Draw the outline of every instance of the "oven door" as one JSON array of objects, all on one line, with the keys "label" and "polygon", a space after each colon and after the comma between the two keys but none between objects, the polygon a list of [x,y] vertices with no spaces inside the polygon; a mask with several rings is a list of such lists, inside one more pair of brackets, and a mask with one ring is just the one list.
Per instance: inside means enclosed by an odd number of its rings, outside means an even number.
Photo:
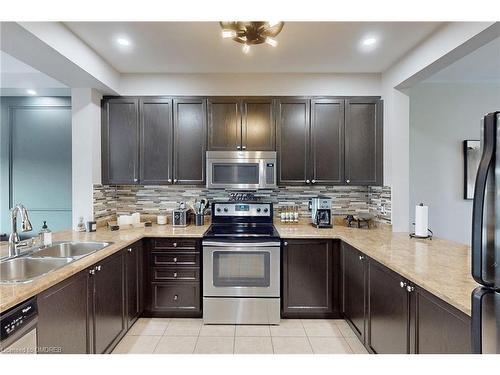
[{"label": "oven door", "polygon": [[280,297],[280,250],[279,243],[273,242],[260,244],[250,243],[204,242],[203,251],[203,296],[208,297]]}]

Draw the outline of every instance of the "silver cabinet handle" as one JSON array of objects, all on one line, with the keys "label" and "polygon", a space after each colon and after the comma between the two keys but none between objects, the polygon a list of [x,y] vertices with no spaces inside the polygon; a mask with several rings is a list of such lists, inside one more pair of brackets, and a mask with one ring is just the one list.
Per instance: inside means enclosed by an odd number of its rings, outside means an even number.
[{"label": "silver cabinet handle", "polygon": [[101,267],[103,266],[99,265],[95,267],[96,271],[101,271]]},{"label": "silver cabinet handle", "polygon": [[401,288],[405,288],[407,284],[405,282],[401,281],[400,282],[400,286]]},{"label": "silver cabinet handle", "polygon": [[173,260],[174,263],[177,263],[177,257],[174,257]]},{"label": "silver cabinet handle", "polygon": [[177,278],[177,272],[174,272],[173,275],[174,278]]},{"label": "silver cabinet handle", "polygon": [[350,179],[347,179],[346,182],[347,183],[349,184],[350,183]]},{"label": "silver cabinet handle", "polygon": [[128,248],[127,250],[130,254],[132,252],[132,248]]},{"label": "silver cabinet handle", "polygon": [[288,242],[285,241],[283,244],[285,245],[283,246],[288,246]]},{"label": "silver cabinet handle", "polygon": [[310,181],[312,182],[310,183],[315,184],[316,182],[316,180],[314,179]]},{"label": "silver cabinet handle", "polygon": [[245,150],[246,150],[246,146],[242,146],[242,149]]},{"label": "silver cabinet handle", "polygon": [[178,295],[174,295],[174,296],[173,300],[176,301],[178,300]]},{"label": "silver cabinet handle", "polygon": [[173,182],[172,181],[172,179],[170,178],[166,181],[169,183]]},{"label": "silver cabinet handle", "polygon": [[173,244],[173,247],[177,247],[177,243],[175,241]]},{"label": "silver cabinet handle", "polygon": [[89,272],[90,275],[94,275],[95,273],[95,269],[90,269]]},{"label": "silver cabinet handle", "polygon": [[310,180],[308,178],[305,182],[307,183],[305,184],[309,184],[310,182]]},{"label": "silver cabinet handle", "polygon": [[174,183],[178,183],[176,182],[179,180],[175,179],[173,181]]},{"label": "silver cabinet handle", "polygon": [[414,291],[414,287],[410,285],[407,285],[406,288],[407,292],[411,293],[412,292]]},{"label": "silver cabinet handle", "polygon": [[134,182],[137,182],[139,180],[136,178],[134,178]]},{"label": "silver cabinet handle", "polygon": [[239,151],[241,148],[241,146],[238,145],[237,148]]},{"label": "silver cabinet handle", "polygon": [[364,256],[360,255],[359,258],[360,261],[364,260],[366,258]]}]

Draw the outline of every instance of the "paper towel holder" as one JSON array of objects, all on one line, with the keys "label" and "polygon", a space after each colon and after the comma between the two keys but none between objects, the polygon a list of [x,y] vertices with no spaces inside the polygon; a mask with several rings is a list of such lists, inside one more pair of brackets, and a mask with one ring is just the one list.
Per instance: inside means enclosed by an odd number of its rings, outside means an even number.
[{"label": "paper towel holder", "polygon": [[[433,234],[432,230],[428,229],[428,235],[426,236],[419,236],[414,233],[410,233],[409,236],[411,238],[424,239],[428,239],[432,240]],[[412,223],[412,225],[415,225],[415,223]]]}]

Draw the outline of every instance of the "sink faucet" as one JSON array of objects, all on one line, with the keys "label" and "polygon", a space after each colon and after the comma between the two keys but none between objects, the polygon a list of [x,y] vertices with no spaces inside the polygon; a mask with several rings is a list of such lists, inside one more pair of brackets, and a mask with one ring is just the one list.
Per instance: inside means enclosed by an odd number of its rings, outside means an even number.
[{"label": "sink faucet", "polygon": [[30,221],[28,215],[27,209],[21,204],[17,204],[11,211],[11,233],[9,237],[9,257],[18,256],[19,252],[18,245],[20,241],[20,238],[17,231],[17,216],[20,212],[22,223],[22,232],[32,231],[32,226]]}]

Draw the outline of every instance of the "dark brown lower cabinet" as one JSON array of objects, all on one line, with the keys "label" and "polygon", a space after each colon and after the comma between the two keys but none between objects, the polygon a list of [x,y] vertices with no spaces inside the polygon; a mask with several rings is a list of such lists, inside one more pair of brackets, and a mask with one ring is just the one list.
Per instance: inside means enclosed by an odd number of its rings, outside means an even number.
[{"label": "dark brown lower cabinet", "polygon": [[145,291],[145,308],[144,315],[154,317],[202,317],[201,302],[201,245],[199,239],[183,238],[159,238],[149,240],[148,250],[145,258],[148,265],[146,290]]},{"label": "dark brown lower cabinet", "polygon": [[414,287],[412,294],[411,302],[412,326],[411,332],[414,332],[411,342],[412,348],[412,352],[419,354],[469,354],[472,352],[471,343],[471,318],[462,312],[446,303],[419,287]]},{"label": "dark brown lower cabinet", "polygon": [[368,332],[366,341],[366,345],[371,352],[382,354],[405,354],[409,353],[409,294],[406,289],[406,282],[401,276],[376,262],[370,259],[368,263]]},{"label": "dark brown lower cabinet", "polygon": [[89,275],[88,270],[85,270],[59,283],[38,295],[37,299],[38,307],[38,345],[41,349],[38,353],[50,353],[83,354],[88,353],[90,349],[89,344],[89,313],[91,313],[91,307],[87,297],[89,286]]},{"label": "dark brown lower cabinet", "polygon": [[341,260],[342,276],[341,280],[342,290],[342,314],[358,337],[361,342],[365,343],[365,335],[366,329],[365,324],[366,320],[367,274],[367,258],[359,251],[346,243],[342,243],[341,248]]},{"label": "dark brown lower cabinet", "polygon": [[124,253],[121,251],[107,258],[99,263],[95,267],[95,272],[91,276],[93,292],[92,300],[93,304],[92,334],[93,338],[93,353],[103,353],[110,352],[126,332],[125,310]]},{"label": "dark brown lower cabinet", "polygon": [[143,311],[144,307],[144,295],[143,290],[144,284],[143,280],[144,276],[143,267],[143,251],[142,242],[135,243],[126,249],[125,258],[126,288],[127,321],[127,328],[131,327],[135,321],[139,318]]},{"label": "dark brown lower cabinet", "polygon": [[282,318],[323,318],[338,317],[340,313],[338,300],[339,252],[338,243],[331,240],[294,239],[294,240],[283,240],[282,263]]}]

